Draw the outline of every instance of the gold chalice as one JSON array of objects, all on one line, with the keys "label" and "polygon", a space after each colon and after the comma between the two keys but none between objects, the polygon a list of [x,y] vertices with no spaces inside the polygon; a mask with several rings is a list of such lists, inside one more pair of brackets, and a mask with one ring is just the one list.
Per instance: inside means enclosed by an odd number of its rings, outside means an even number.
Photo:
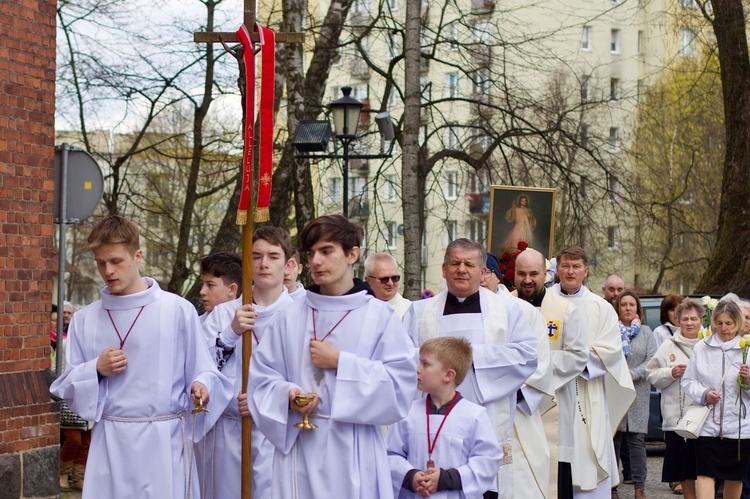
[{"label": "gold chalice", "polygon": [[[314,393],[303,393],[296,395],[295,402],[297,406],[302,407],[312,402],[317,394]],[[295,428],[308,429],[314,429],[318,426],[309,421],[309,413],[304,413],[302,421],[294,425]]]}]

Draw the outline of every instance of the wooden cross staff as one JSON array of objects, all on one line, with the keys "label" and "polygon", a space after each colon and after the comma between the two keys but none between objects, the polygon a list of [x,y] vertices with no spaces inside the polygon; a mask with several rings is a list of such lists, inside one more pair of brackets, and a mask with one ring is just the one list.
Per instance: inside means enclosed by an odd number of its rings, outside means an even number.
[{"label": "wooden cross staff", "polygon": [[[198,43],[220,43],[238,60],[240,76],[238,80],[242,97],[243,119],[243,130],[246,131],[248,126],[254,127],[254,122],[245,123],[247,108],[254,110],[254,102],[249,103],[246,84],[247,70],[242,47],[234,51],[229,49],[226,43],[236,43],[242,41],[236,32],[196,32],[193,40]],[[244,304],[252,304],[252,237],[253,233],[252,174],[252,163],[242,166],[249,167],[250,203],[247,208],[247,213],[238,213],[238,223],[243,225],[242,265],[243,273],[242,295]],[[242,418],[241,461],[241,499],[251,499],[251,490],[252,463],[251,456],[251,418]],[[253,43],[261,42],[261,35],[255,31],[256,19],[256,0],[244,0],[244,25]],[[243,337],[242,360],[242,393],[246,393],[249,380],[249,365],[252,352],[252,341],[250,335],[245,341]],[[275,43],[304,43],[304,33],[275,33]],[[261,183],[267,183],[271,180],[265,175],[260,178]],[[243,133],[244,141],[248,142],[248,133]],[[254,114],[248,119],[255,120]],[[247,167],[243,174],[247,175]],[[254,99],[254,94],[249,96]]]}]

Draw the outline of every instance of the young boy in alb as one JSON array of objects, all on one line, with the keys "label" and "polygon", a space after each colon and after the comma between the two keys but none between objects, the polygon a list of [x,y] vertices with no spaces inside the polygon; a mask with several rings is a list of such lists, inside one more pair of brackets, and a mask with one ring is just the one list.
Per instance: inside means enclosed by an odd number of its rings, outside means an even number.
[{"label": "young boy in alb", "polygon": [[[283,283],[285,272],[291,264],[290,256],[293,250],[288,233],[279,227],[260,226],[253,234],[252,262],[253,284],[252,304],[243,305],[241,297],[216,306],[203,325],[210,351],[222,373],[233,382],[235,396],[240,393],[242,378],[242,341],[252,341],[254,350],[263,338],[273,317],[286,306],[293,302]],[[237,403],[228,406],[217,423],[204,440],[195,445],[202,490],[207,498],[240,498],[241,492],[241,422]],[[270,496],[270,489],[273,477],[272,468],[273,447],[255,427],[252,433],[252,459],[253,463],[252,496],[260,498]]]},{"label": "young boy in alb", "polygon": [[390,430],[386,441],[395,496],[400,499],[420,497],[446,498],[481,498],[496,479],[503,454],[485,408],[464,399],[456,389],[464,379],[472,363],[472,346],[466,339],[446,336],[426,340],[420,348],[420,362],[417,368],[418,389],[428,394],[426,398],[414,402],[406,418],[394,425]]},{"label": "young boy in alb", "polygon": [[[51,393],[65,400],[71,410],[87,420],[95,421],[83,489],[83,499],[132,498],[153,499],[198,497],[199,490],[192,463],[192,435],[200,439],[204,428],[210,428],[232,398],[231,384],[217,369],[206,348],[198,316],[193,305],[179,296],[162,291],[155,280],[140,275],[138,264],[142,258],[137,227],[130,220],[112,214],[94,225],[88,239],[98,270],[106,284],[101,293],[102,298],[76,313],[71,321],[68,333],[65,371],[51,386]],[[189,412],[198,400],[212,411],[192,416]]]},{"label": "young boy in alb", "polygon": [[284,284],[287,288],[291,297],[295,300],[305,297],[306,291],[303,285],[297,279],[304,266],[300,261],[300,255],[298,251],[294,250],[287,266],[284,277]]},{"label": "young boy in alb", "polygon": [[[251,360],[249,396],[241,413],[252,414],[253,421],[274,446],[272,495],[261,496],[265,499],[314,498],[389,499],[393,494],[386,450],[378,425],[393,424],[405,416],[416,393],[416,348],[392,308],[368,293],[370,287],[352,276],[363,234],[363,229],[340,215],[328,215],[311,221],[300,234],[301,251],[305,251],[315,285],[309,288],[304,299],[294,301],[276,316]],[[303,413],[310,413],[310,421],[317,425],[317,429],[301,429],[294,426],[302,420]],[[297,394],[315,392],[313,401],[300,407],[295,401]]]},{"label": "young boy in alb", "polygon": [[242,260],[236,253],[228,252],[218,252],[210,255],[201,260],[200,269],[200,278],[201,286],[199,295],[205,312],[200,316],[202,323],[217,305],[234,299],[241,293],[242,285]]}]

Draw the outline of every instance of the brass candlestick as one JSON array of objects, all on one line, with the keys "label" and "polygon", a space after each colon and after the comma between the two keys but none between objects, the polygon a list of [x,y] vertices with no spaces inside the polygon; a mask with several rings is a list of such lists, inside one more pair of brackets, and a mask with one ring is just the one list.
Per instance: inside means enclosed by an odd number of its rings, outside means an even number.
[{"label": "brass candlestick", "polygon": [[[316,395],[315,393],[305,393],[296,395],[295,400],[296,405],[300,407],[307,405],[313,401]],[[302,421],[294,425],[295,428],[306,429],[314,429],[318,426],[309,421],[309,413],[304,413]]]}]

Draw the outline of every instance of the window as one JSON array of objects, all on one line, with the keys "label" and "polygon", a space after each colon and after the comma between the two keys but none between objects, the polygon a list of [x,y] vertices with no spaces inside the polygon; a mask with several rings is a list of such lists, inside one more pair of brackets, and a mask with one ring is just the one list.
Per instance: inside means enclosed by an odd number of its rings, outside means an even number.
[{"label": "window", "polygon": [[446,173],[446,180],[445,193],[446,199],[453,200],[457,199],[458,193],[458,172],[454,171],[450,171]]},{"label": "window", "polygon": [[342,189],[341,191],[342,183],[342,178],[329,178],[329,188],[331,199],[333,203],[340,203],[342,200]]},{"label": "window", "polygon": [[398,181],[396,175],[386,175],[384,185],[384,193],[383,197],[386,202],[393,202],[397,201],[398,194],[397,191],[397,185]]},{"label": "window", "polygon": [[431,84],[429,80],[426,76],[420,76],[420,92],[421,96],[420,103],[423,105],[428,104],[430,100]]},{"label": "window", "polygon": [[388,95],[388,105],[389,107],[393,107],[399,104],[399,96],[398,92],[395,87],[396,86],[392,86]]},{"label": "window", "polygon": [[349,189],[348,196],[350,200],[358,197],[363,200],[367,198],[366,185],[366,178],[362,177],[349,177],[348,181],[349,185]]},{"label": "window", "polygon": [[619,181],[616,176],[609,176],[608,181],[608,188],[609,200],[613,202],[617,201],[617,195],[619,191],[619,185],[620,187]]},{"label": "window", "polygon": [[481,244],[485,244],[487,229],[486,229],[488,223],[484,220],[472,220],[469,225],[469,233],[468,235],[471,240]]},{"label": "window", "polygon": [[419,134],[418,141],[420,146],[422,146],[426,145],[428,134],[428,126],[426,125],[422,125],[419,129]]},{"label": "window", "polygon": [[620,99],[620,80],[617,78],[610,78],[610,88],[609,101],[615,101]]},{"label": "window", "polygon": [[446,38],[449,43],[448,49],[452,51],[457,51],[459,48],[458,40],[459,42],[459,32],[457,22],[449,24],[446,28]]},{"label": "window", "polygon": [[444,223],[443,240],[445,247],[457,238],[457,222],[454,220],[445,220]]},{"label": "window", "polygon": [[587,176],[583,176],[581,177],[580,186],[580,191],[582,198],[587,199],[589,198],[590,194],[590,180]]},{"label": "window", "polygon": [[643,31],[639,30],[637,34],[637,53],[642,55],[643,51],[643,44],[642,46],[643,40]]},{"label": "window", "polygon": [[354,0],[353,5],[352,3],[351,10],[356,14],[364,14],[369,13],[369,9],[368,0]]},{"label": "window", "polygon": [[584,26],[582,32],[581,46],[581,50],[588,51],[592,50],[592,26]]},{"label": "window", "polygon": [[698,8],[697,7],[695,0],[679,0],[680,7],[692,9]]},{"label": "window", "polygon": [[585,103],[592,101],[592,97],[591,76],[589,75],[583,75],[581,83],[581,101]]},{"label": "window", "polygon": [[618,127],[610,127],[609,138],[609,151],[613,153],[619,152],[620,146],[620,131]]},{"label": "window", "polygon": [[458,97],[459,92],[458,85],[458,75],[457,71],[452,73],[448,73],[445,75],[444,90],[444,98],[453,98]]},{"label": "window", "polygon": [[446,126],[444,134],[444,143],[446,148],[452,150],[456,150],[459,145],[458,128],[454,126]]},{"label": "window", "polygon": [[352,90],[351,95],[353,98],[361,101],[369,98],[369,84],[358,84],[352,86]]},{"label": "window", "polygon": [[397,249],[397,226],[396,222],[387,222],[386,245],[386,249],[393,250]]},{"label": "window", "polygon": [[388,4],[391,10],[398,10],[399,6],[399,4],[398,0],[388,0]]},{"label": "window", "polygon": [[621,47],[620,48],[621,42],[621,33],[619,29],[612,29],[610,39],[610,52],[614,54],[619,54]]},{"label": "window", "polygon": [[687,28],[680,28],[679,35],[679,55],[683,57],[693,57],[696,53],[696,49],[695,44],[696,34],[691,30]]},{"label": "window", "polygon": [[401,53],[401,40],[400,36],[397,32],[393,32],[388,35],[388,52],[391,58],[398,57]]},{"label": "window", "polygon": [[616,226],[609,226],[607,231],[608,239],[608,249],[617,249],[620,245],[620,241],[619,228]]},{"label": "window", "polygon": [[491,82],[489,68],[481,68],[471,73],[472,85],[472,91],[474,95],[481,96],[485,96],[489,95],[491,87]]},{"label": "window", "polygon": [[587,150],[590,146],[590,125],[582,124],[581,127],[581,147]]},{"label": "window", "polygon": [[487,170],[483,170],[478,172],[474,171],[469,173],[468,178],[468,186],[467,192],[472,193],[481,193],[485,191],[489,185],[489,176]]}]

